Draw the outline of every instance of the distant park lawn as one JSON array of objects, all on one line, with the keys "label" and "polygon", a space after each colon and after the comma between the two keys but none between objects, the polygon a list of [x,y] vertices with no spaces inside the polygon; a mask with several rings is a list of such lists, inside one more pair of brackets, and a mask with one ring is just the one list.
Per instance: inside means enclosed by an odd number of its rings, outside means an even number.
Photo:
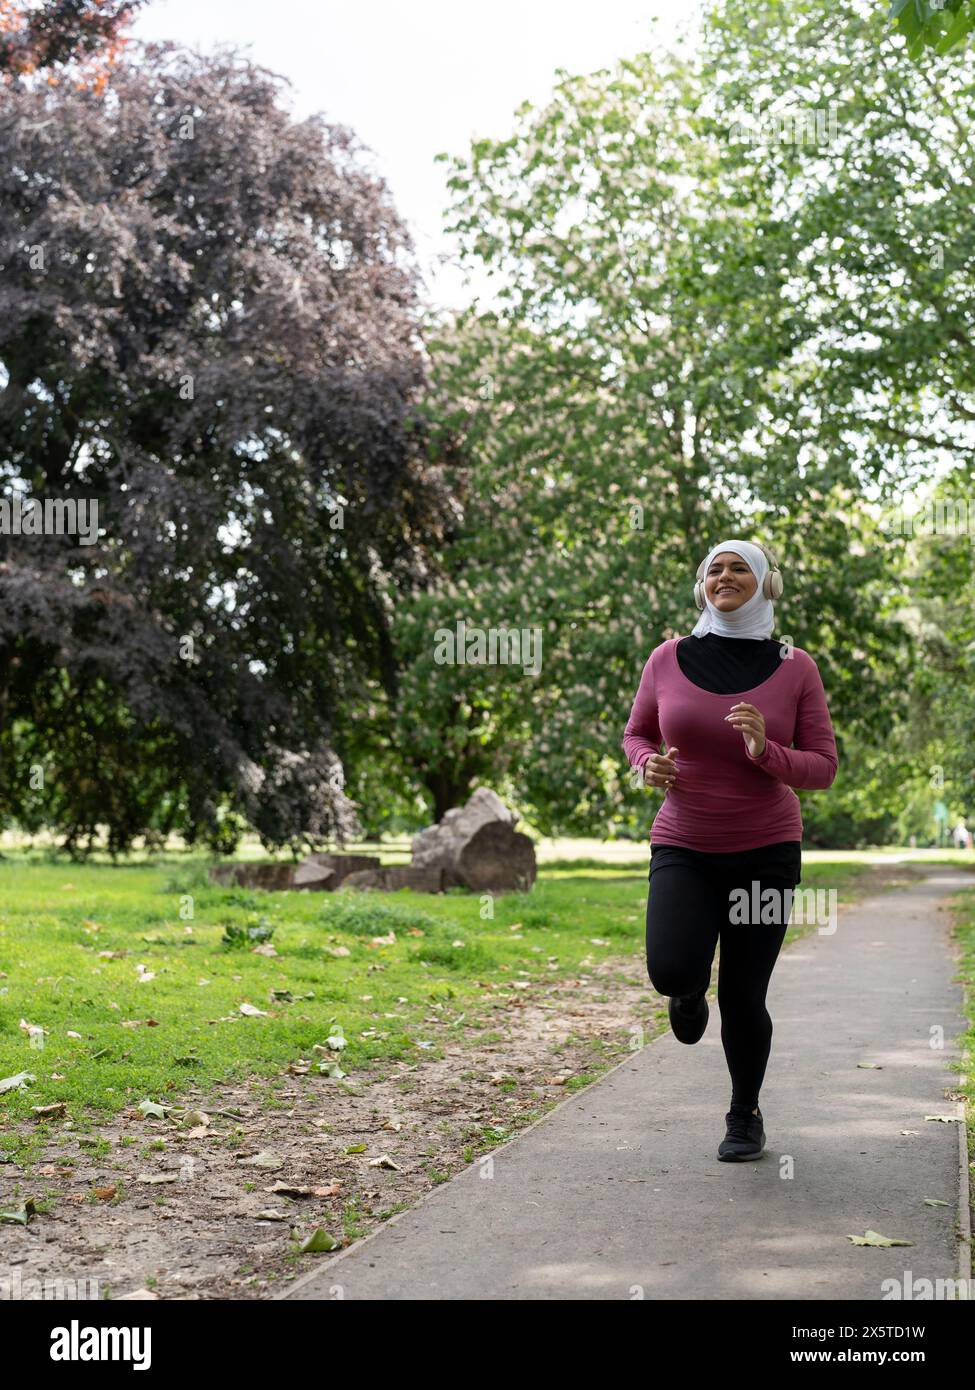
[{"label": "distant park lawn", "polygon": [[[585,972],[587,967],[643,950],[647,850],[634,845],[629,862],[607,864],[594,857],[543,864],[533,892],[495,898],[493,919],[481,919],[481,899],[461,891],[441,895],[357,893],[266,893],[208,886],[204,860],[119,866],[37,863],[14,856],[0,864],[0,1080],[27,1071],[35,1080],[0,1096],[0,1114],[10,1121],[28,1119],[34,1107],[64,1101],[68,1118],[85,1122],[147,1100],[174,1104],[189,1080],[204,1089],[231,1078],[278,1075],[289,1063],[335,1061],[349,1078],[379,1060],[437,1057],[447,1036],[463,1041],[465,1028],[492,1028],[491,1012],[522,991]],[[805,864],[802,887],[836,888],[847,902],[861,892],[865,863],[845,858]],[[276,956],[224,944],[229,928],[257,929]],[[11,1129],[0,1135],[0,1147],[16,1148],[20,1141]],[[344,1037],[347,1045],[329,1048],[328,1038]],[[261,1011],[259,1016],[240,1014],[242,1004]]]}]

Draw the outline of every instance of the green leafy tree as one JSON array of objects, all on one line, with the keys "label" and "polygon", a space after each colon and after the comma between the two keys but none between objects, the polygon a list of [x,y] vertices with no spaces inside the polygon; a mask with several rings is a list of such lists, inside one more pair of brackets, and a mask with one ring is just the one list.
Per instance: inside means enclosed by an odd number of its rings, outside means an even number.
[{"label": "green leafy tree", "polygon": [[[949,592],[970,608],[971,514],[960,537],[933,539],[920,553],[907,519],[940,478],[935,497],[970,510],[975,392],[971,347],[975,336],[975,247],[969,211],[975,86],[969,64],[945,65],[936,80],[924,66],[906,68],[883,38],[884,19],[871,4],[853,4],[839,11],[825,0],[800,0],[785,7],[771,1],[748,10],[724,2],[712,8],[702,57],[712,96],[704,116],[719,137],[744,150],[747,162],[773,194],[761,238],[792,247],[794,270],[786,291],[803,318],[802,411],[793,428],[814,427],[817,448],[844,459],[896,525],[876,531],[870,545],[902,551],[889,611],[905,653],[890,668],[880,705],[891,725],[881,744],[873,744],[865,730],[852,739],[850,825],[868,819],[860,794],[869,788],[875,813],[881,809],[893,835],[906,832],[905,804],[932,805],[931,776],[946,775],[959,793],[973,764],[962,709],[970,694],[970,634],[950,603],[934,622],[920,614],[918,599],[939,608]],[[837,812],[846,793],[841,780],[828,799]],[[741,163],[728,149],[729,170],[739,179]],[[848,675],[856,683],[864,663],[858,657]]]},{"label": "green leafy tree", "polygon": [[939,55],[945,54],[965,43],[975,26],[975,5],[972,0],[890,0],[888,14],[890,20],[907,41],[907,52],[911,58],[918,59],[927,48]]},{"label": "green leafy tree", "polygon": [[[818,369],[805,341],[811,330],[805,306],[788,292],[795,280],[794,247],[781,230],[766,174],[700,115],[706,89],[689,66],[662,55],[641,54],[609,71],[561,79],[547,106],[522,106],[510,137],[476,141],[467,157],[450,161],[451,225],[467,258],[496,275],[500,287],[494,307],[473,306],[440,325],[431,342],[444,429],[465,439],[464,523],[442,557],[451,581],[399,616],[395,640],[402,673],[392,716],[428,788],[430,767],[446,773],[448,785],[437,805],[455,804],[478,778],[508,788],[542,830],[567,832],[646,825],[648,795],[631,795],[618,742],[646,655],[665,636],[689,631],[697,616],[691,597],[696,566],[714,539],[742,532],[780,545],[789,579],[779,629],[820,659],[837,714],[850,730],[880,726],[889,672],[905,661],[901,634],[889,622],[897,544],[877,539],[858,507],[864,484],[852,452],[818,447],[818,421],[805,415],[807,379]],[[478,627],[525,627],[542,634],[544,663],[538,676],[511,667],[435,666],[433,631],[462,619]]]}]

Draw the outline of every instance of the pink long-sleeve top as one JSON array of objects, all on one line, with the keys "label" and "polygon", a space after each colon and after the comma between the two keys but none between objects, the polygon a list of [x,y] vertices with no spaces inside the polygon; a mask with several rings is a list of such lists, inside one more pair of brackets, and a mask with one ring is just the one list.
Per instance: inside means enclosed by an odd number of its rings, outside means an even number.
[{"label": "pink long-sleeve top", "polygon": [[[676,655],[677,637],[658,645],[647,660],[621,743],[630,765],[642,768],[651,754],[675,747],[678,772],[651,826],[651,844],[680,844],[701,851],[719,853],[750,849],[787,840],[801,840],[803,827],[799,799],[792,789],[826,789],[834,782],[838,761],[835,739],[821,676],[813,657],[796,647],[768,679],[751,689],[730,695],[704,691],[682,673]],[[724,720],[738,702],[752,703],[765,718],[766,747],[757,759],[748,752],[741,731]]]}]

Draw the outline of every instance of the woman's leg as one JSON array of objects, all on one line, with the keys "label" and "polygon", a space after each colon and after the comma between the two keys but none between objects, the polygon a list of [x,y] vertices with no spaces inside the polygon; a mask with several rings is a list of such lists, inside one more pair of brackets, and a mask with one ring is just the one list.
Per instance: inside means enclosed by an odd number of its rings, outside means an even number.
[{"label": "woman's leg", "polygon": [[695,994],[704,995],[710,983],[711,969],[721,924],[726,914],[725,895],[720,885],[708,871],[678,863],[654,865],[650,878],[646,920],[647,973],[655,989],[664,996],[684,998]]},{"label": "woman's leg", "polygon": [[726,893],[721,927],[718,984],[718,1002],[721,1018],[721,1037],[732,1082],[732,1103],[756,1109],[771,1049],[772,1021],[766,1006],[766,994],[772,971],[786,933],[791,900],[784,890],[792,886],[785,881],[755,875],[754,880],[758,885],[754,898],[761,905],[763,891],[771,887],[778,891],[779,921],[748,920],[753,914],[746,910],[744,921],[728,919],[740,915],[730,911],[730,887],[746,887],[752,903],[752,879],[735,879]]}]

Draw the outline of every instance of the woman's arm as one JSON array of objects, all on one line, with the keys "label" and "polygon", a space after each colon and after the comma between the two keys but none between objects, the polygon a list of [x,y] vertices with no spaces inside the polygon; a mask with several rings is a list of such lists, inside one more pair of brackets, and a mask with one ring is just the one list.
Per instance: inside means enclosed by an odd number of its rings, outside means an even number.
[{"label": "woman's arm", "polygon": [[653,652],[643,668],[639,686],[622,739],[622,747],[631,766],[642,768],[651,755],[659,752],[662,738],[658,720],[658,712],[653,673]]},{"label": "woman's arm", "polygon": [[745,749],[750,761],[790,787],[796,789],[826,789],[832,785],[838,766],[838,759],[834,733],[821,677],[815,661],[808,656],[805,678],[801,688],[797,711],[794,745],[791,749],[766,737],[765,750],[756,759]]}]

